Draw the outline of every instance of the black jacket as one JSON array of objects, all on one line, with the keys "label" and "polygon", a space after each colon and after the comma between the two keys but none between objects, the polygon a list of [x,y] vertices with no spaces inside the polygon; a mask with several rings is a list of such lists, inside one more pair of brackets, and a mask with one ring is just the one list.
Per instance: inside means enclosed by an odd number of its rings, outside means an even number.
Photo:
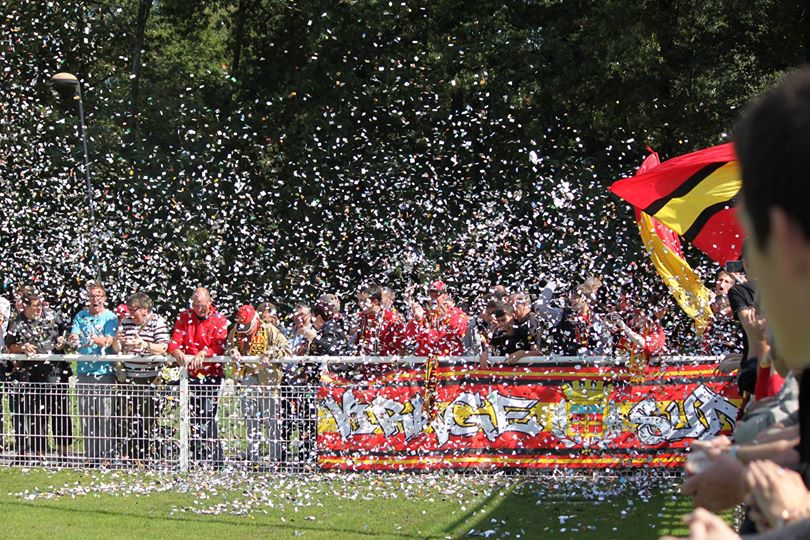
[{"label": "black jacket", "polygon": [[338,356],[346,354],[348,343],[345,333],[339,323],[334,320],[328,320],[318,332],[317,337],[312,341],[312,345],[310,351],[310,355],[315,356]]}]

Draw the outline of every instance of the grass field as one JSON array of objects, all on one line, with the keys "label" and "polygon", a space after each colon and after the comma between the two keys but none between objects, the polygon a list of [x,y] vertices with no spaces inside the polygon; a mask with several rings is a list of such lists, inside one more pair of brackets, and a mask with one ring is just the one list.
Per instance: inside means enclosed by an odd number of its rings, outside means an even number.
[{"label": "grass field", "polygon": [[382,539],[428,538],[553,538],[602,539],[630,537],[634,540],[653,538],[665,533],[684,533],[679,517],[690,510],[690,502],[676,495],[675,483],[632,479],[626,481],[517,476],[425,475],[326,475],[288,476],[194,473],[187,476],[152,473],[54,471],[4,468],[0,470],[0,502],[4,538],[194,538],[239,539],[243,538]]}]

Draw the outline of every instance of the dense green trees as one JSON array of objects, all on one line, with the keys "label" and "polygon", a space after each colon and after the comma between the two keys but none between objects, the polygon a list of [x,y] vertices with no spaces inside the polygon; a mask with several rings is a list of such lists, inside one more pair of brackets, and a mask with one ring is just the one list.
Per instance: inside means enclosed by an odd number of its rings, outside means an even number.
[{"label": "dense green trees", "polygon": [[5,0],[5,18],[0,20],[2,79],[0,150],[3,216],[0,238],[9,255],[0,263],[7,282],[42,281],[46,290],[75,304],[77,283],[89,278],[86,211],[78,165],[75,113],[50,94],[47,77],[60,69],[77,73],[83,83],[102,242],[96,247],[115,296],[143,287],[177,306],[196,283],[211,284],[224,304],[264,298],[287,303],[325,289],[350,290],[364,280],[380,279],[397,285],[441,274],[467,299],[494,280],[529,286],[546,275],[574,279],[589,271],[612,272],[641,257],[629,210],[606,194],[606,185],[635,169],[648,143],[667,157],[722,142],[730,132],[741,107],[786,70],[809,59],[808,7],[797,1],[606,1],[424,2],[276,0],[60,1]]}]

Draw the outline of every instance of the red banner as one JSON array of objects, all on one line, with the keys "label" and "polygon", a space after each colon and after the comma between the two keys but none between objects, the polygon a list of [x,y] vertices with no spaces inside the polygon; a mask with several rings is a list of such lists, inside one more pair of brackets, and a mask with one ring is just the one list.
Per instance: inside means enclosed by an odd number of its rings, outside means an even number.
[{"label": "red banner", "polygon": [[426,369],[399,369],[364,384],[350,383],[334,376],[326,377],[319,391],[318,458],[322,469],[531,468],[587,468],[676,467],[684,463],[684,450],[693,439],[704,439],[732,432],[741,399],[730,377],[715,374],[716,364],[671,364],[632,371],[623,366],[592,366],[565,364],[528,365],[480,368],[476,366],[441,363],[430,370],[426,381]]}]

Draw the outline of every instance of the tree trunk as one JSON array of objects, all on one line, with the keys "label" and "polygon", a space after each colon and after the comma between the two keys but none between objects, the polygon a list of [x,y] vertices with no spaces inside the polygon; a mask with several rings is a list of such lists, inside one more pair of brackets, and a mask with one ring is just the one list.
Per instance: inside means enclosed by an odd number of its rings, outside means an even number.
[{"label": "tree trunk", "polygon": [[132,59],[130,71],[130,105],[129,128],[133,150],[137,152],[139,144],[138,130],[140,82],[141,60],[141,55],[144,48],[145,31],[153,1],[154,0],[139,0],[138,5],[138,11],[134,39],[132,49]]},{"label": "tree trunk", "polygon": [[234,16],[235,18],[234,42],[233,51],[233,58],[231,70],[231,75],[236,75],[239,70],[244,39],[244,30],[247,6],[247,0],[239,0],[238,8]]}]

